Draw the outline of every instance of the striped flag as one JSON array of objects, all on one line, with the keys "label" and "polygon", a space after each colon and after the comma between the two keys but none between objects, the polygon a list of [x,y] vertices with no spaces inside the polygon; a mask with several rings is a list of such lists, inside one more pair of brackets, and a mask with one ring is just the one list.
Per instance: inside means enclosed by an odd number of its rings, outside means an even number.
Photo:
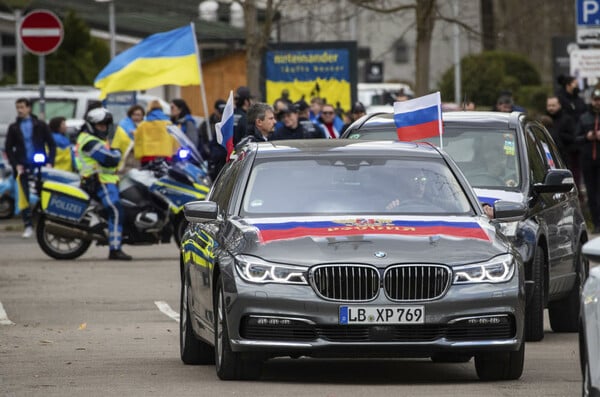
[{"label": "striped flag", "polygon": [[442,121],[441,100],[440,91],[432,94],[401,102],[394,102],[394,119],[397,129],[398,139],[401,141],[413,141],[438,136],[442,137]]},{"label": "striped flag", "polygon": [[224,147],[227,151],[227,159],[229,159],[234,147],[233,143],[234,127],[234,120],[233,91],[230,92],[228,99],[224,108],[222,117],[220,122],[216,123],[215,126],[217,142]]}]

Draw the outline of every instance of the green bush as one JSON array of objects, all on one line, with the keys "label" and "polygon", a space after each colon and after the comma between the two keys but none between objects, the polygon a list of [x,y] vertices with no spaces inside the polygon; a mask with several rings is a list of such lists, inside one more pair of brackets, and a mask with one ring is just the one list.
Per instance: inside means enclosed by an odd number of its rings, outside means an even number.
[{"label": "green bush", "polygon": [[[475,54],[464,57],[461,61],[461,78],[463,95],[469,100],[473,101],[479,107],[492,107],[495,103],[500,91],[507,90],[512,92],[516,103],[526,106],[518,101],[525,100],[518,95],[523,86],[539,86],[541,82],[540,76],[534,65],[523,55],[514,53],[495,51],[487,51],[479,54]],[[443,75],[439,85],[443,101],[453,101],[454,89],[454,67],[450,67]]]}]

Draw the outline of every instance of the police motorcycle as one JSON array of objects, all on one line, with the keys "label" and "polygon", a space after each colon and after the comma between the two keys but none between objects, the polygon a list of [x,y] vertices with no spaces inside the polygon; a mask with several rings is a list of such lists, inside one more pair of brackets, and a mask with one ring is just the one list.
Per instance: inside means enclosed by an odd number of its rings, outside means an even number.
[{"label": "police motorcycle", "polygon": [[[124,216],[123,227],[123,244],[142,245],[169,243],[172,235],[178,245],[187,225],[183,212],[183,205],[188,201],[204,199],[210,188],[211,181],[208,176],[206,166],[198,152],[184,134],[176,127],[170,127],[169,133],[173,134],[182,146],[172,165],[168,165],[163,161],[155,161],[140,169],[132,169],[123,176],[119,184],[119,193]],[[107,213],[99,202],[78,186],[54,181],[43,181],[41,185],[40,205],[36,207],[36,236],[38,244],[45,253],[54,259],[74,259],[84,254],[94,241],[99,245],[108,245]]]},{"label": "police motorcycle", "polygon": [[[17,198],[16,190],[17,192],[16,180],[12,175],[12,171],[0,161],[0,219],[9,219],[18,213],[15,210]],[[80,178],[77,173],[70,172],[47,167],[36,168],[36,172],[40,172],[40,174],[33,177],[28,182],[30,186],[28,201],[30,205],[35,206],[39,200],[38,190],[39,192],[38,180],[51,180],[59,182],[74,184],[79,184]]]}]

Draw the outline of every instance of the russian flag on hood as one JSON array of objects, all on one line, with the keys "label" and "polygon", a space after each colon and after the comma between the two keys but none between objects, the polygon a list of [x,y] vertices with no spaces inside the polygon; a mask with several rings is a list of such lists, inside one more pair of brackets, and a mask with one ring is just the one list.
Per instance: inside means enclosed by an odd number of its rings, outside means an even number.
[{"label": "russian flag on hood", "polygon": [[442,136],[442,121],[441,100],[440,91],[432,94],[401,102],[394,102],[394,119],[397,129],[398,139],[401,141],[413,141],[438,136]]}]

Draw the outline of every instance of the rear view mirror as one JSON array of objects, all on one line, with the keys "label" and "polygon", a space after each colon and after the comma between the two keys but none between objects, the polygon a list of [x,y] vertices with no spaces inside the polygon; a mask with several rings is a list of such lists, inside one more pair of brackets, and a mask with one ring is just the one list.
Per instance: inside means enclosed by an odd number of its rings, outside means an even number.
[{"label": "rear view mirror", "polygon": [[537,183],[533,186],[534,190],[538,193],[566,193],[574,188],[574,179],[572,174],[570,170],[564,169],[549,169],[544,179],[544,183]]},{"label": "rear view mirror", "polygon": [[184,212],[186,219],[190,222],[200,223],[211,222],[217,221],[218,217],[218,206],[216,202],[210,201],[195,201],[184,204]]},{"label": "rear view mirror", "polygon": [[494,203],[494,219],[503,222],[507,222],[518,221],[522,219],[526,214],[527,208],[523,203],[519,202],[515,202],[499,200]]}]

